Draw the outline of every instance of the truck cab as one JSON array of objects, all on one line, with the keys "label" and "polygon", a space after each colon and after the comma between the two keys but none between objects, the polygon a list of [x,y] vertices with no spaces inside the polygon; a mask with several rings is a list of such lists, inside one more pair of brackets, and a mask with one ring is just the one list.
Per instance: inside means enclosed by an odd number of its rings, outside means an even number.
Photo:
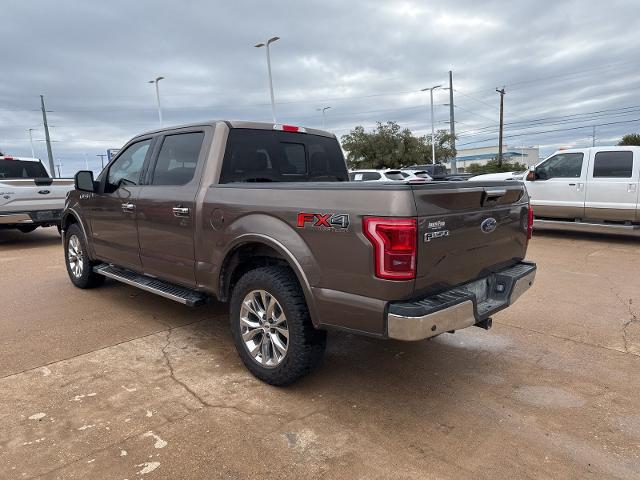
[{"label": "truck cab", "polygon": [[568,149],[558,151],[531,169],[526,176],[525,182],[536,217],[535,224],[539,227],[554,227],[573,230],[610,231],[635,234],[640,232],[639,186],[640,178],[640,146],[604,146],[578,149]]}]

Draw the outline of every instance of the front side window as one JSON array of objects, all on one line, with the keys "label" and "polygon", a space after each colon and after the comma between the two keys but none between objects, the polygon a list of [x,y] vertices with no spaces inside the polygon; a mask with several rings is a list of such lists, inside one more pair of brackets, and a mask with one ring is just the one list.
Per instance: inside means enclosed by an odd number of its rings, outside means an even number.
[{"label": "front side window", "polygon": [[540,180],[547,180],[553,178],[580,178],[581,176],[583,161],[583,153],[561,153],[550,158],[536,168],[536,178]]},{"label": "front side window", "polygon": [[152,185],[162,185],[166,186],[173,185],[177,186],[187,184],[193,179],[204,138],[204,132],[193,132],[189,133],[170,135],[166,136],[163,141],[154,170],[151,182]]},{"label": "front side window", "polygon": [[151,139],[150,139],[131,144],[126,150],[122,152],[110,167],[107,180],[108,184],[116,188],[122,184],[136,185],[139,183],[142,170],[147,153],[151,144]]},{"label": "front side window", "polygon": [[593,177],[596,178],[602,177],[609,178],[632,178],[633,162],[633,152],[629,151],[604,151],[596,153],[594,161]]}]

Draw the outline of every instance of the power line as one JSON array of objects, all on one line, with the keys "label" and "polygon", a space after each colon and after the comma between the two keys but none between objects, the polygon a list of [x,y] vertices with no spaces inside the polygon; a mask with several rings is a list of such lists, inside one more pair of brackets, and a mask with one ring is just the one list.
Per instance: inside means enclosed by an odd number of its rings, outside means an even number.
[{"label": "power line", "polygon": [[[530,136],[544,134],[549,133],[553,133],[561,131],[571,131],[580,129],[597,127],[614,125],[619,124],[631,123],[640,122],[640,118],[628,120],[598,124],[591,124],[575,127],[565,128],[561,128],[543,131],[523,133],[519,134],[509,135],[505,135],[504,138],[515,138],[525,136]],[[492,136],[491,138],[486,138],[486,139],[463,143],[461,146],[482,143],[493,140]]]}]

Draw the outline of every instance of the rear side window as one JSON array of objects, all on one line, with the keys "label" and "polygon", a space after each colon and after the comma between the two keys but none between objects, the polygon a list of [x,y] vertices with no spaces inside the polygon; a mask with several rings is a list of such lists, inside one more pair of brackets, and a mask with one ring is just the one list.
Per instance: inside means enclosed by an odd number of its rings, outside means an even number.
[{"label": "rear side window", "polygon": [[348,181],[348,175],[342,152],[336,139],[309,134],[266,130],[232,129],[229,134],[219,183],[248,182],[297,182],[320,181]]},{"label": "rear side window", "polygon": [[368,181],[379,180],[381,177],[380,173],[376,172],[364,172],[363,175],[363,180]]},{"label": "rear side window", "polygon": [[629,151],[610,151],[608,152],[597,152],[594,161],[593,178],[601,177],[618,178],[628,178],[632,177],[633,163],[633,152]]},{"label": "rear side window", "polygon": [[563,154],[558,154],[548,159],[536,168],[536,177],[541,180],[547,180],[553,178],[578,178],[581,176],[583,160],[583,153],[561,153]]},{"label": "rear side window", "polygon": [[7,160],[2,159],[0,161],[0,179],[40,178],[49,176],[42,163],[35,161]]},{"label": "rear side window", "polygon": [[194,132],[189,133],[170,135],[165,137],[157,159],[151,183],[153,185],[174,185],[178,186],[187,184],[193,179],[204,137],[204,132]]},{"label": "rear side window", "polygon": [[404,177],[402,173],[397,171],[393,171],[395,172],[387,172],[385,173],[385,177],[390,180],[404,180]]}]

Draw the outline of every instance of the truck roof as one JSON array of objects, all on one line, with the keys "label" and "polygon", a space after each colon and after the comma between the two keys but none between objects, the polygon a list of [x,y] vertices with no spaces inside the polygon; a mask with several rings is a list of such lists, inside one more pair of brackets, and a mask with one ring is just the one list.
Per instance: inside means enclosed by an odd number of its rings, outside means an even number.
[{"label": "truck roof", "polygon": [[555,151],[554,154],[561,152],[566,153],[581,152],[593,150],[600,150],[605,149],[609,151],[623,150],[624,151],[635,150],[639,150],[640,146],[611,146],[601,145],[603,146],[588,147],[578,148],[580,147],[570,148],[562,148]]},{"label": "truck roof", "polygon": [[235,128],[257,129],[266,130],[282,130],[283,128],[297,128],[300,132],[332,138],[336,138],[335,134],[330,132],[318,129],[299,126],[295,126],[290,124],[263,122],[259,122],[239,120],[211,120],[208,121],[165,127],[141,133],[140,135],[154,134],[162,132],[185,128],[189,128],[203,126],[214,126],[219,123],[225,123],[230,129]]}]

